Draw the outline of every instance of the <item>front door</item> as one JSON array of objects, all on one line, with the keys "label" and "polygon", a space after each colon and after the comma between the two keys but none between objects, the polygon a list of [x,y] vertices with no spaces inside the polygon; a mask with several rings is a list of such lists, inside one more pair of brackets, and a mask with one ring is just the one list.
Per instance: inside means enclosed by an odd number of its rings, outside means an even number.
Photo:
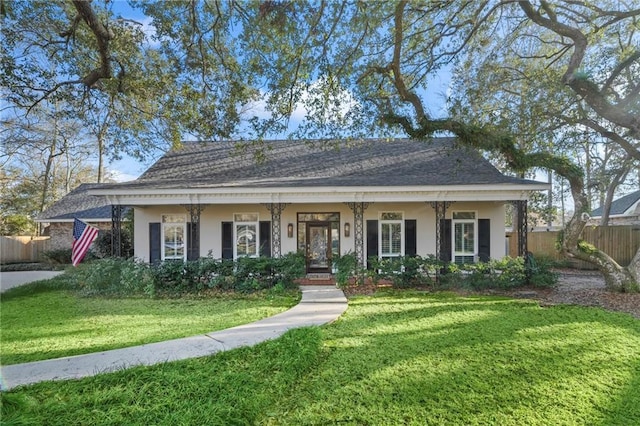
[{"label": "front door", "polygon": [[331,272],[332,262],[332,256],[330,232],[330,223],[326,222],[319,222],[317,223],[307,223],[306,236],[306,248],[307,272],[312,273],[326,273]]}]

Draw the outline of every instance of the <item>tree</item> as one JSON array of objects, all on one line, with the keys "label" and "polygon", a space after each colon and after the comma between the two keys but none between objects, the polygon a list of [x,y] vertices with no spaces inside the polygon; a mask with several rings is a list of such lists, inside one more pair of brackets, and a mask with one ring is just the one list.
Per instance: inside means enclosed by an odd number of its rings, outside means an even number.
[{"label": "tree", "polygon": [[[640,11],[618,2],[611,4],[577,2],[555,5],[542,1],[537,8],[527,1],[511,2],[401,2],[377,4],[371,14],[361,13],[367,6],[360,3],[343,2],[337,7],[352,8],[341,16],[349,18],[350,33],[334,30],[333,44],[342,37],[346,52],[328,54],[323,36],[316,37],[318,24],[324,17],[323,4],[300,11],[297,4],[268,2],[271,21],[266,18],[261,31],[274,37],[285,27],[285,35],[273,44],[292,49],[291,35],[295,33],[307,53],[296,56],[294,77],[302,67],[305,75],[323,75],[327,92],[345,87],[352,88],[361,102],[360,111],[371,112],[383,123],[398,127],[413,138],[428,138],[440,132],[454,133],[462,143],[499,154],[511,169],[522,172],[535,168],[551,169],[569,182],[574,201],[575,211],[564,232],[562,251],[566,256],[585,260],[599,266],[610,288],[631,289],[640,279],[640,251],[628,269],[619,265],[604,253],[581,242],[579,238],[586,221],[589,204],[585,189],[583,169],[565,157],[557,155],[547,146],[535,146],[534,151],[521,149],[512,130],[496,125],[495,119],[482,123],[463,121],[460,117],[434,118],[427,111],[422,94],[428,82],[428,75],[450,61],[456,61],[474,53],[494,36],[518,55],[518,37],[528,37],[534,51],[542,44],[550,56],[527,56],[532,49],[529,45],[518,59],[522,64],[514,69],[520,74],[531,59],[562,70],[551,87],[567,86],[571,92],[561,91],[566,101],[577,105],[582,113],[574,117],[555,117],[565,123],[569,121],[591,128],[618,145],[632,158],[640,158],[638,147],[638,132],[640,120],[640,52],[628,49],[638,45],[635,29]],[[289,87],[289,99],[295,99],[302,82],[292,82],[278,87]],[[329,17],[324,21],[331,29],[340,27],[340,22]],[[590,63],[600,63],[596,74],[584,70]],[[548,92],[536,92],[542,108]],[[607,52],[608,61],[601,61],[603,52]],[[510,34],[512,29],[518,30],[515,37]],[[257,19],[251,26],[260,26]]]},{"label": "tree", "polygon": [[29,121],[11,119],[3,123],[0,142],[0,156],[4,172],[2,183],[2,198],[0,202],[0,212],[5,222],[10,218],[15,222],[19,217],[21,225],[4,232],[34,232],[36,227],[33,221],[44,209],[82,182],[91,181],[95,172],[90,163],[90,147],[82,143],[82,129],[77,120],[68,117],[60,110],[54,106],[48,110],[44,108],[50,104],[45,102],[39,105],[30,116]]},{"label": "tree", "polygon": [[[411,137],[427,140],[437,134],[455,134],[460,142],[499,156],[504,165],[521,174],[536,168],[548,169],[568,180],[576,212],[566,225],[562,253],[597,264],[611,287],[626,289],[639,279],[640,253],[629,268],[623,268],[606,255],[579,242],[590,200],[585,190],[585,169],[554,150],[557,139],[545,136],[559,129],[591,129],[625,152],[634,161],[639,159],[638,141],[640,124],[640,57],[637,32],[639,11],[623,1],[536,2],[520,1],[460,1],[456,0],[373,2],[350,0],[317,2],[262,1],[258,3],[177,1],[168,3],[131,2],[153,20],[157,48],[147,50],[160,72],[148,72],[163,83],[162,90],[152,91],[152,123],[160,123],[175,142],[185,134],[208,139],[235,137],[240,132],[258,138],[288,130],[291,117],[302,109],[305,113],[294,135],[338,137],[402,132]],[[135,63],[126,64],[114,40],[131,29],[125,25],[117,26],[109,10],[84,1],[58,2],[45,8],[48,23],[63,32],[47,32],[46,44],[36,37],[27,45],[47,47],[48,57],[56,59],[55,77],[72,76],[47,87],[45,77],[35,79],[41,89],[36,90],[21,77],[34,72],[26,62],[13,59],[5,61],[9,82],[19,82],[16,103],[50,96],[64,86],[78,87],[93,94],[122,93],[122,102],[142,98],[119,88],[128,81],[132,87],[154,87],[137,69]],[[453,109],[447,117],[437,117],[429,112],[428,91],[431,76],[449,66],[460,72],[473,72],[484,63],[509,57],[516,75],[535,69],[554,92],[534,84],[514,96],[500,95],[528,114],[513,124],[494,116],[475,121]],[[544,108],[551,93],[556,106],[569,105],[569,115],[549,116],[544,135],[531,139],[536,129],[533,121]],[[28,10],[13,7],[9,13],[22,29],[29,27]],[[145,41],[134,43],[130,57],[143,57],[138,54]],[[61,45],[60,34],[77,37],[77,42]],[[12,52],[21,32],[13,33],[7,38]],[[577,149],[576,138],[563,138],[567,149]],[[36,67],[35,76],[45,76],[47,69]],[[251,109],[260,104],[260,112]]]}]

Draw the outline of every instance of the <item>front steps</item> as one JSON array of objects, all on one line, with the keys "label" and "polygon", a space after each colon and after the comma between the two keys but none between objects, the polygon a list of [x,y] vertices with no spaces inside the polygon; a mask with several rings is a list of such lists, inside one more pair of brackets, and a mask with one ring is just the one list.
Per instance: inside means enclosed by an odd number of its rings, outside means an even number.
[{"label": "front steps", "polygon": [[306,277],[295,280],[298,285],[320,285],[324,286],[329,285],[336,285],[335,279],[332,274],[326,273],[315,273],[311,274],[307,274]]}]

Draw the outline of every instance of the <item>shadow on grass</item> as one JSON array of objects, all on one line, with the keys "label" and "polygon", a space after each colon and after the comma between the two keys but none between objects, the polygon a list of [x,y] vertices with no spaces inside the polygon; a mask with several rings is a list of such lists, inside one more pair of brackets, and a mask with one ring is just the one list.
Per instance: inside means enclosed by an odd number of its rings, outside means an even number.
[{"label": "shadow on grass", "polygon": [[3,394],[3,420],[56,424],[106,423],[121,424],[485,424],[640,424],[639,391],[640,325],[631,317],[590,308],[568,307],[541,308],[530,302],[488,298],[433,297],[426,295],[389,297],[365,298],[354,301],[342,319],[328,327],[291,330],[278,340],[205,358],[135,369],[74,382],[42,383]]},{"label": "shadow on grass", "polygon": [[[402,300],[387,300],[389,313],[366,313],[370,305],[378,305],[380,301],[354,303],[343,319],[344,323],[328,329],[326,338],[328,350],[319,375],[296,392],[296,399],[285,404],[280,411],[292,414],[283,423],[311,424],[341,422],[360,424],[377,424],[386,422],[449,424],[501,423],[508,424],[594,423],[606,419],[611,401],[628,389],[627,398],[639,399],[640,390],[627,388],[628,376],[640,355],[640,330],[636,321],[625,315],[610,314],[600,310],[571,307],[542,309],[530,302],[505,303],[491,299],[460,299],[455,303],[432,300],[423,309]],[[617,413],[625,417],[640,422],[637,410],[633,414]]]},{"label": "shadow on grass", "polygon": [[291,396],[291,386],[301,380],[317,363],[322,341],[319,328],[305,328],[290,331],[279,339],[248,348],[221,353],[216,356],[181,362],[163,364],[151,367],[141,367],[76,381],[42,383],[2,393],[2,422],[21,424],[203,424],[236,425],[253,424],[266,415],[276,402]]}]

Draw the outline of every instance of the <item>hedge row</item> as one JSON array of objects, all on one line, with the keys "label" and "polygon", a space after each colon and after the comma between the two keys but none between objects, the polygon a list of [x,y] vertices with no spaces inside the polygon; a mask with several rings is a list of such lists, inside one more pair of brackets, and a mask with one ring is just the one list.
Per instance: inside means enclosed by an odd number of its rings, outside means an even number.
[{"label": "hedge row", "polygon": [[339,286],[345,286],[354,283],[372,282],[377,283],[383,280],[399,288],[427,286],[433,288],[463,288],[480,289],[493,288],[506,289],[530,285],[542,287],[551,286],[557,282],[557,274],[552,271],[553,262],[542,258],[534,260],[532,256],[526,260],[522,257],[514,258],[506,257],[501,260],[493,260],[471,264],[458,264],[440,261],[433,256],[421,257],[422,256],[400,257],[384,259],[373,258],[369,259],[369,269],[363,269],[358,267],[355,255],[350,253],[340,257],[336,263],[337,268],[336,279]]},{"label": "hedge row", "polygon": [[200,292],[208,289],[233,290],[246,293],[275,287],[290,288],[294,286],[294,280],[305,275],[305,263],[304,256],[297,254],[289,254],[279,258],[242,258],[235,261],[204,258],[194,261],[167,261],[152,265],[131,259],[120,259],[106,258],[80,264],[77,268],[69,269],[70,284],[85,295],[145,295],[151,297],[165,294],[174,295]]}]

